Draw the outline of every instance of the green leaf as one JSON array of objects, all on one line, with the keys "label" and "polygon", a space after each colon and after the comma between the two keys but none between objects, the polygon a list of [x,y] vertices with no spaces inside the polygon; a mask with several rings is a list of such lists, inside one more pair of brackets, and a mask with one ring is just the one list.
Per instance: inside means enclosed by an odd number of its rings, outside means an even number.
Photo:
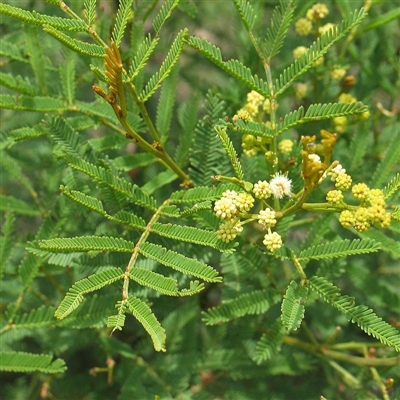
[{"label": "green leaf", "polygon": [[11,208],[7,208],[5,214],[3,221],[2,230],[2,235],[0,238],[0,281],[3,276],[3,269],[7,262],[11,254],[15,239],[13,237],[15,221],[15,216]]},{"label": "green leaf", "polygon": [[4,211],[8,209],[18,214],[26,215],[31,216],[39,216],[40,214],[39,210],[32,208],[32,204],[29,204],[23,201],[12,196],[0,195],[0,211]]},{"label": "green leaf", "polygon": [[215,129],[228,156],[235,172],[236,176],[239,180],[243,180],[244,176],[241,164],[237,153],[229,137],[226,132],[226,130],[220,127],[216,126]]},{"label": "green leaf", "polygon": [[170,17],[173,10],[179,3],[180,0],[166,0],[161,8],[159,12],[156,16],[153,21],[153,27],[155,31],[156,36],[158,36],[162,27],[168,18]]},{"label": "green leaf", "polygon": [[258,342],[256,346],[255,355],[254,360],[259,364],[264,361],[271,360],[280,350],[281,345],[286,332],[283,326],[280,318],[278,318],[268,329],[267,333],[264,333],[261,338]]},{"label": "green leaf", "polygon": [[63,150],[68,154],[71,154],[72,156],[81,157],[83,146],[81,137],[63,117],[59,116],[46,116],[44,120],[46,126],[50,134],[55,141],[62,146]]},{"label": "green leaf", "polygon": [[150,56],[153,52],[159,41],[158,37],[152,40],[150,33],[148,36],[144,38],[142,42],[139,46],[135,53],[135,55],[131,63],[129,71],[129,80],[133,80],[145,66]]},{"label": "green leaf", "polygon": [[249,89],[254,90],[266,97],[268,97],[269,93],[268,84],[256,75],[252,76],[250,69],[237,60],[232,60],[225,62],[223,61],[220,49],[206,40],[192,36],[188,38],[187,43],[202,54],[219,67],[226,72],[247,86]]},{"label": "green leaf", "polygon": [[65,158],[69,165],[73,168],[84,173],[110,188],[114,192],[123,196],[133,202],[149,209],[153,211],[157,211],[157,204],[155,199],[142,191],[137,185],[133,185],[126,180],[115,175],[110,171],[107,170],[102,167],[98,167],[81,159],[68,154]]},{"label": "green leaf", "polygon": [[195,130],[195,134],[193,140],[193,146],[190,158],[190,163],[191,167],[189,169],[190,177],[196,186],[208,186],[216,182],[212,180],[212,176],[216,174],[227,175],[231,172],[231,167],[229,161],[220,145],[219,138],[215,135],[214,126],[218,123],[219,119],[223,117],[225,112],[225,102],[208,92],[206,102],[206,114],[202,120],[200,120]]},{"label": "green leaf", "polygon": [[179,32],[170,49],[164,61],[161,65],[160,69],[151,77],[140,96],[145,103],[157,90],[161,85],[161,84],[170,74],[174,66],[178,60],[181,53],[183,49],[183,41],[187,34],[187,28]]},{"label": "green leaf", "polygon": [[225,322],[248,315],[262,314],[269,310],[272,306],[280,300],[280,296],[272,293],[271,291],[260,290],[249,293],[243,294],[234,299],[222,303],[220,306],[211,308],[206,312],[202,312],[204,322],[208,325],[214,325]]},{"label": "green leaf", "polygon": [[75,99],[75,54],[68,52],[65,57],[65,62],[60,63],[59,70],[60,77],[64,95],[69,105],[72,106]]},{"label": "green leaf", "polygon": [[54,356],[41,354],[33,354],[22,352],[0,352],[0,370],[7,372],[15,372],[28,373],[39,372],[51,374],[59,373],[63,373],[67,368],[64,361],[61,359],[56,359],[52,361]]},{"label": "green leaf", "polygon": [[0,84],[13,90],[23,94],[30,95],[34,95],[38,94],[38,89],[27,77],[23,77],[9,73],[0,72]]},{"label": "green leaf", "polygon": [[98,290],[119,280],[123,279],[124,273],[120,268],[113,268],[104,270],[92,275],[73,284],[55,312],[54,316],[58,319],[63,319],[76,309],[84,299],[82,295]]},{"label": "green leaf", "polygon": [[347,239],[320,244],[301,251],[298,257],[299,260],[324,259],[335,258],[367,253],[376,252],[381,249],[381,244],[375,240],[363,239],[364,240],[356,239],[351,241]]},{"label": "green leaf", "polygon": [[162,87],[159,99],[157,105],[156,123],[156,127],[161,139],[161,143],[166,143],[170,135],[171,124],[173,115],[176,97],[178,80],[178,73],[179,69],[177,65],[172,71],[169,77],[165,81]]},{"label": "green leaf", "polygon": [[20,20],[27,23],[40,26],[41,25],[48,25],[60,30],[82,32],[86,31],[86,25],[82,21],[75,19],[70,19],[52,16],[41,14],[35,11],[31,12],[26,10],[2,3],[0,3],[0,13]]},{"label": "green leaf", "polygon": [[38,85],[42,94],[47,94],[47,89],[46,82],[45,71],[43,67],[44,63],[44,57],[40,39],[39,36],[37,27],[28,25],[25,25],[24,30],[24,34],[27,51],[29,55],[30,60],[35,76]]},{"label": "green leaf", "polygon": [[139,321],[150,336],[153,342],[154,347],[156,351],[166,351],[165,346],[166,335],[164,329],[159,322],[155,316],[152,312],[149,306],[141,300],[133,296],[129,296],[127,303],[127,306],[129,310],[138,321]]},{"label": "green leaf", "polygon": [[400,352],[400,333],[393,327],[384,321],[379,317],[370,309],[363,305],[356,306],[355,303],[354,298],[347,296],[340,295],[340,290],[322,277],[314,276],[309,281],[310,288],[318,294],[322,299],[336,308],[348,318],[351,322],[356,323],[363,331],[379,340],[383,343],[394,348],[398,352]]},{"label": "green leaf", "polygon": [[132,252],[136,244],[120,238],[93,236],[81,236],[83,237],[65,238],[58,238],[38,241],[39,246],[41,249],[53,252],[76,252],[99,251],[131,252]]},{"label": "green leaf", "polygon": [[354,102],[352,103],[345,103],[311,104],[305,113],[305,115],[303,106],[296,110],[286,114],[282,123],[278,123],[278,130],[277,134],[279,135],[288,130],[298,125],[309,122],[333,118],[335,117],[352,115],[357,114],[361,114],[369,109],[361,102]]},{"label": "green leaf", "polygon": [[135,267],[130,271],[129,276],[131,279],[143,286],[148,287],[163,294],[170,296],[179,296],[178,285],[176,279],[165,277],[162,275],[146,269]]},{"label": "green leaf", "polygon": [[214,248],[224,252],[232,253],[234,244],[221,242],[215,232],[188,226],[169,224],[154,223],[150,230],[152,233],[172,239],[201,245]]},{"label": "green leaf", "polygon": [[25,111],[44,112],[61,112],[66,110],[66,105],[64,100],[58,98],[38,96],[14,95],[16,96],[0,94],[0,108],[10,109],[17,110]]},{"label": "green leaf", "polygon": [[96,17],[96,4],[97,0],[84,0],[84,13],[85,19],[86,19],[89,26],[95,21]]},{"label": "green leaf", "polygon": [[98,58],[103,58],[105,52],[104,48],[98,45],[85,42],[75,39],[51,27],[52,26],[44,25],[43,30],[52,36],[64,45],[77,53],[88,56]]},{"label": "green leaf", "polygon": [[263,42],[264,57],[269,60],[277,54],[282,46],[283,42],[291,23],[294,9],[292,3],[294,2],[291,0],[287,0],[283,1],[281,0],[278,7],[277,5],[273,10],[271,22],[267,30],[265,39]]},{"label": "green leaf", "polygon": [[249,32],[253,29],[256,18],[257,17],[250,3],[245,0],[233,0],[234,4],[238,11],[241,19],[244,24],[246,28]]},{"label": "green leaf", "polygon": [[125,30],[132,11],[131,12],[133,0],[120,0],[114,27],[112,33],[112,39],[116,44],[117,47],[120,47]]},{"label": "green leaf", "polygon": [[189,275],[197,277],[207,282],[221,282],[222,279],[214,268],[195,259],[187,257],[181,254],[152,243],[144,243],[140,246],[139,251],[144,257],[149,258],[186,275]]},{"label": "green leaf", "polygon": [[310,47],[307,52],[297,59],[295,61],[290,67],[286,68],[280,76],[275,85],[276,89],[276,96],[278,96],[292,86],[293,82],[310,69],[316,61],[328,51],[335,43],[341,39],[356,26],[361,23],[366,16],[366,14],[362,8],[360,11],[356,11],[347,18],[338,26],[321,35]]},{"label": "green leaf", "polygon": [[308,291],[308,286],[299,286],[295,281],[291,281],[287,289],[282,303],[281,310],[281,319],[283,324],[288,331],[296,330],[299,328],[304,317],[305,308],[304,303],[307,297]]},{"label": "green leaf", "polygon": [[383,190],[385,196],[385,200],[386,200],[393,196],[400,188],[400,173],[398,172],[385,187]]}]

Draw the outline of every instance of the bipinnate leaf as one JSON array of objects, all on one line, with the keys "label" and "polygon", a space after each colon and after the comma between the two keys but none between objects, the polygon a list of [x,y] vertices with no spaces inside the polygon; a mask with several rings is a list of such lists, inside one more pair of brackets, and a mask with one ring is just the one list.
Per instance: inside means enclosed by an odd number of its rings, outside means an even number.
[{"label": "bipinnate leaf", "polygon": [[78,40],[67,35],[48,25],[44,25],[43,30],[52,36],[60,42],[72,50],[83,55],[97,58],[101,58],[104,56],[105,52],[104,48],[98,45],[85,42]]},{"label": "bipinnate leaf", "polygon": [[303,319],[305,310],[304,303],[307,297],[308,291],[308,286],[299,286],[295,281],[291,281],[288,287],[283,300],[281,308],[281,316],[282,322],[286,329],[290,330],[297,330],[300,326]]},{"label": "bipinnate leaf", "polygon": [[63,359],[56,359],[53,361],[53,355],[38,354],[34,354],[22,352],[12,352],[0,352],[0,371],[9,372],[32,373],[38,372],[50,374],[63,373],[67,368]]},{"label": "bipinnate leaf", "polygon": [[76,252],[99,251],[131,252],[132,252],[136,244],[120,238],[93,236],[82,236],[84,237],[66,238],[58,238],[39,241],[39,248],[53,252]]},{"label": "bipinnate leaf", "polygon": [[78,281],[71,287],[55,312],[55,317],[58,319],[63,319],[76,309],[83,300],[83,295],[100,289],[103,287],[123,278],[124,274],[120,268],[113,268],[104,270]]},{"label": "bipinnate leaf", "polygon": [[161,293],[166,295],[173,296],[179,296],[178,283],[176,279],[165,277],[162,275],[146,269],[135,267],[130,271],[129,276],[130,278],[140,284],[140,285],[148,287]]},{"label": "bipinnate leaf", "polygon": [[153,27],[157,36],[159,35],[161,29],[165,22],[170,16],[174,8],[178,5],[180,0],[166,0],[162,6],[159,12],[156,16],[153,21]]},{"label": "bipinnate leaf", "polygon": [[166,335],[165,331],[147,304],[138,298],[130,295],[126,304],[129,310],[138,321],[139,321],[150,336],[153,342],[153,345],[156,351],[166,351],[165,345]]},{"label": "bipinnate leaf", "polygon": [[335,258],[348,256],[367,253],[376,252],[382,248],[380,243],[372,239],[360,239],[350,240],[347,239],[329,242],[310,247],[301,251],[298,257],[299,260],[322,259]]},{"label": "bipinnate leaf", "polygon": [[369,335],[371,335],[383,343],[394,348],[398,352],[400,352],[400,332],[395,328],[384,321],[379,317],[370,309],[367,306],[361,305],[356,306],[354,298],[346,295],[341,295],[339,289],[322,277],[314,276],[309,281],[310,288],[314,291],[324,300],[336,308],[350,320],[355,323],[365,332]]},{"label": "bipinnate leaf", "polygon": [[159,70],[149,80],[140,96],[145,103],[157,90],[161,85],[164,80],[169,76],[173,68],[178,60],[181,53],[183,49],[183,41],[187,34],[187,28],[179,32],[170,49],[164,61],[161,65]]},{"label": "bipinnate leaf", "polygon": [[277,295],[269,291],[259,290],[249,293],[243,294],[232,300],[224,302],[219,307],[214,307],[202,313],[204,322],[208,325],[214,325],[223,322],[227,322],[234,319],[248,315],[261,314],[265,312],[280,299]]},{"label": "bipinnate leaf", "polygon": [[112,39],[116,44],[117,47],[119,47],[121,43],[128,21],[130,16],[133,0],[120,0],[114,27],[112,33]]},{"label": "bipinnate leaf", "polygon": [[274,323],[267,328],[267,332],[262,335],[261,339],[257,342],[254,359],[258,364],[271,359],[276,353],[280,351],[281,345],[286,332],[284,327],[280,318],[278,318]]},{"label": "bipinnate leaf", "polygon": [[269,91],[267,82],[264,81],[256,75],[252,75],[251,70],[238,60],[223,61],[220,49],[206,40],[195,36],[188,37],[187,43],[202,54],[219,67],[252,90],[254,90],[266,97],[268,97]]},{"label": "bipinnate leaf", "polygon": [[227,134],[225,129],[221,127],[216,126],[215,129],[228,156],[235,172],[236,176],[239,180],[243,180],[244,176],[241,164],[239,160],[238,154],[237,154],[232,142]]},{"label": "bipinnate leaf", "polygon": [[140,253],[147,258],[153,259],[163,265],[167,266],[184,274],[194,276],[208,282],[221,282],[222,278],[215,269],[210,266],[192,258],[187,257],[181,254],[152,243],[143,243],[139,249]]},{"label": "bipinnate leaf", "polygon": [[283,41],[290,26],[292,20],[294,7],[293,6],[293,0],[282,0],[279,2],[279,6],[275,7],[272,14],[271,22],[267,30],[265,38],[263,42],[264,57],[269,60],[277,54],[282,46]]},{"label": "bipinnate leaf", "polygon": [[276,89],[276,96],[278,96],[290,87],[292,86],[293,82],[310,69],[316,61],[326,53],[335,43],[341,39],[356,26],[362,22],[366,15],[365,11],[362,9],[349,15],[340,25],[336,26],[320,36],[309,48],[306,53],[295,60],[295,62],[285,69],[277,80],[275,85]]},{"label": "bipinnate leaf", "polygon": [[18,19],[29,24],[40,26],[47,25],[59,30],[69,31],[84,32],[86,29],[86,25],[81,20],[51,16],[39,13],[35,11],[31,12],[8,4],[0,3],[0,14],[7,15],[14,18]]}]

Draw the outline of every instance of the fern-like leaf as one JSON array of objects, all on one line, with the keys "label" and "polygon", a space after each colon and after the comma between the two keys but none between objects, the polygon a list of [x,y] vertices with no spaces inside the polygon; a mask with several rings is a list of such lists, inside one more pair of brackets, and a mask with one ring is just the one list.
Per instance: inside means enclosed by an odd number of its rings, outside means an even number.
[{"label": "fern-like leaf", "polygon": [[291,112],[285,116],[283,123],[278,123],[278,135],[298,125],[312,121],[316,121],[320,120],[329,119],[341,116],[345,116],[362,113],[367,111],[367,107],[361,102],[355,102],[353,103],[342,103],[314,104],[310,105],[305,114],[302,106],[297,110]]},{"label": "fern-like leaf", "polygon": [[383,190],[385,198],[386,201],[388,199],[392,196],[399,190],[400,190],[400,173],[397,173],[385,187]]},{"label": "fern-like leaf", "polygon": [[268,88],[268,84],[261,79],[256,75],[252,76],[250,69],[237,60],[232,60],[225,62],[223,61],[220,49],[206,40],[198,37],[190,36],[187,42],[189,45],[198,51],[223,70],[244,84],[249,88],[256,91],[266,97],[268,97],[269,90]]},{"label": "fern-like leaf", "polygon": [[62,85],[64,96],[71,107],[75,98],[75,53],[70,53],[66,55],[66,62],[60,64],[59,71]]},{"label": "fern-like leaf", "polygon": [[83,55],[98,58],[103,58],[105,52],[104,48],[98,45],[85,42],[75,39],[59,31],[48,25],[44,25],[43,30],[52,36],[67,47],[74,51]]},{"label": "fern-like leaf", "polygon": [[133,0],[119,0],[119,7],[117,13],[114,27],[112,33],[112,39],[116,44],[117,47],[119,47],[121,43],[128,21],[130,16]]},{"label": "fern-like leaf", "polygon": [[125,198],[129,198],[133,202],[149,209],[153,211],[157,211],[157,204],[154,198],[142,192],[137,185],[133,185],[129,182],[116,176],[102,167],[98,167],[79,158],[68,155],[65,158],[69,165],[73,168],[80,171],[93,178],[100,183],[110,187],[114,192],[122,194]]},{"label": "fern-like leaf", "polygon": [[24,78],[18,75],[16,76],[13,74],[0,72],[0,84],[13,90],[23,94],[31,95],[35,95],[39,93],[38,88],[32,83],[31,83],[29,79],[25,77]]},{"label": "fern-like leaf", "polygon": [[241,295],[233,300],[226,301],[219,306],[210,309],[206,312],[202,313],[204,322],[208,325],[213,325],[224,322],[227,322],[240,317],[247,315],[261,314],[265,312],[281,298],[273,293],[268,291],[258,290],[260,291],[255,291]]},{"label": "fern-like leaf", "polygon": [[193,203],[197,203],[205,201],[212,201],[220,198],[223,192],[231,188],[231,186],[222,184],[215,187],[206,187],[202,186],[189,189],[185,190],[177,191],[172,194],[170,198],[170,202],[178,204]]},{"label": "fern-like leaf", "polygon": [[154,347],[156,351],[166,351],[165,346],[166,335],[164,329],[159,322],[155,316],[152,312],[150,308],[146,303],[134,296],[129,296],[127,303],[127,307],[134,317],[139,321],[150,336],[153,342]]},{"label": "fern-like leaf", "polygon": [[306,53],[297,59],[295,61],[292,65],[283,71],[276,83],[276,96],[278,96],[291,86],[295,80],[310,69],[314,63],[330,49],[335,43],[341,39],[356,26],[362,22],[366,15],[366,14],[362,8],[360,11],[356,11],[338,26],[321,35],[306,52]]},{"label": "fern-like leaf", "polygon": [[0,94],[0,108],[18,110],[24,111],[47,112],[64,112],[67,108],[64,99],[55,98],[47,96],[38,96],[16,95],[14,96],[10,95]]},{"label": "fern-like leaf", "polygon": [[55,312],[55,317],[60,320],[66,317],[78,307],[83,300],[83,296],[88,293],[98,290],[106,286],[123,278],[124,274],[120,268],[113,268],[111,269],[104,270],[79,281],[73,284]]},{"label": "fern-like leaf", "polygon": [[27,51],[29,55],[31,65],[34,71],[35,77],[39,87],[42,94],[47,94],[47,89],[45,71],[43,67],[44,63],[44,56],[42,46],[39,37],[38,28],[34,26],[26,25],[24,27],[24,34]]},{"label": "fern-like leaf", "polygon": [[129,80],[133,80],[145,66],[150,56],[153,52],[159,41],[159,37],[152,40],[150,33],[146,38],[144,38],[142,42],[139,46],[135,53],[135,55],[131,63],[129,71]]},{"label": "fern-like leaf", "polygon": [[271,359],[275,354],[279,352],[283,339],[285,335],[285,330],[280,319],[277,319],[269,328],[267,333],[264,333],[261,338],[258,342],[256,346],[255,354],[254,359],[258,364]]},{"label": "fern-like leaf", "polygon": [[163,294],[170,296],[179,296],[178,285],[176,279],[165,277],[162,275],[146,269],[135,267],[130,271],[129,276],[131,279],[143,286],[148,287]]},{"label": "fern-like leaf", "polygon": [[84,0],[84,11],[85,11],[84,15],[88,25],[90,26],[95,21],[96,17],[96,4],[97,0]]},{"label": "fern-like leaf", "polygon": [[170,49],[164,61],[161,65],[160,69],[152,76],[140,96],[145,103],[157,90],[161,85],[161,84],[170,74],[174,66],[178,60],[181,53],[183,49],[183,41],[187,34],[187,28],[179,32]]},{"label": "fern-like leaf", "polygon": [[60,188],[61,192],[69,198],[79,204],[87,208],[100,214],[101,215],[106,216],[107,214],[104,209],[101,201],[96,198],[87,195],[81,192],[73,190],[69,190],[65,187],[61,185]]},{"label": "fern-like leaf", "polygon": [[340,240],[317,245],[301,251],[298,258],[299,260],[322,259],[336,258],[340,257],[376,252],[381,249],[382,245],[374,240],[364,239],[363,240],[357,239],[351,241],[346,239],[344,240]]},{"label": "fern-like leaf", "polygon": [[356,323],[363,331],[377,339],[383,343],[394,348],[398,352],[400,352],[400,332],[379,317],[370,309],[363,305],[355,306],[354,298],[347,296],[340,295],[340,290],[335,286],[321,277],[314,276],[309,281],[310,288],[314,291],[324,300],[336,308],[348,318],[351,322]]},{"label": "fern-like leaf", "polygon": [[156,36],[158,36],[162,27],[168,18],[170,17],[173,10],[179,3],[180,0],[166,0],[160,10],[156,16],[153,21],[153,27],[155,31]]},{"label": "fern-like leaf", "polygon": [[217,271],[210,266],[192,258],[189,258],[181,254],[164,248],[158,245],[150,243],[145,243],[140,246],[139,251],[141,254],[147,258],[153,259],[163,265],[167,266],[184,274],[197,277],[207,282],[221,282],[222,279],[219,275]]},{"label": "fern-like leaf", "polygon": [[82,21],[74,19],[69,19],[41,14],[35,11],[31,12],[23,9],[6,4],[0,2],[0,14],[7,15],[11,17],[15,18],[27,23],[40,26],[47,25],[59,30],[68,31],[84,32],[86,30],[86,26]]},{"label": "fern-like leaf", "polygon": [[15,372],[28,373],[39,372],[53,374],[63,373],[67,368],[63,359],[55,359],[53,362],[53,356],[42,354],[34,354],[22,352],[0,352],[0,370],[6,372]]},{"label": "fern-like leaf", "polygon": [[290,26],[292,20],[293,14],[293,9],[292,0],[286,1],[288,0],[283,1],[281,0],[278,6],[274,8],[271,21],[270,26],[267,30],[265,40],[263,44],[264,56],[268,61],[277,54],[282,46],[283,41]]},{"label": "fern-like leaf", "polygon": [[227,134],[225,129],[224,129],[220,127],[216,126],[215,129],[227,154],[229,158],[236,175],[236,176],[239,180],[243,180],[244,178],[242,167],[240,163],[239,158],[233,145],[233,144]]},{"label": "fern-like leaf", "polygon": [[304,303],[307,297],[308,291],[308,286],[299,286],[295,281],[291,281],[288,287],[283,300],[281,310],[282,314],[281,315],[282,322],[286,329],[290,330],[296,330],[299,328],[304,317],[305,308],[304,307]]},{"label": "fern-like leaf", "polygon": [[241,19],[244,24],[246,28],[249,32],[253,29],[255,21],[256,21],[256,15],[250,3],[246,0],[233,0],[234,4],[238,11]]},{"label": "fern-like leaf", "polygon": [[3,276],[3,269],[11,254],[14,242],[13,233],[14,232],[15,216],[10,207],[5,213],[4,222],[2,228],[2,235],[0,238],[0,280]]},{"label": "fern-like leaf", "polygon": [[201,245],[214,248],[224,252],[232,253],[234,244],[221,242],[215,232],[205,230],[193,227],[179,225],[169,224],[154,223],[151,227],[150,231],[156,234],[172,239]]},{"label": "fern-like leaf", "polygon": [[263,137],[272,139],[275,134],[273,130],[262,123],[251,121],[246,121],[239,119],[234,123],[224,123],[225,126],[234,131],[239,132],[242,134],[246,134]]},{"label": "fern-like leaf", "polygon": [[383,160],[374,168],[374,172],[372,177],[369,183],[371,187],[382,187],[386,182],[389,178],[392,172],[394,167],[399,164],[400,156],[400,149],[398,145],[397,145],[400,139],[400,130],[396,124],[394,124],[389,128],[391,135],[386,137],[388,139],[385,143],[386,150],[383,156]]},{"label": "fern-like leaf", "polygon": [[67,238],[58,238],[39,241],[39,248],[52,252],[77,252],[100,251],[128,252],[132,252],[135,246],[135,243],[119,238],[94,236],[81,236],[83,237]]},{"label": "fern-like leaf", "polygon": [[80,136],[63,117],[58,116],[46,116],[45,121],[45,125],[53,138],[56,142],[62,146],[65,152],[74,156],[79,157],[82,153],[83,144],[82,144]]}]

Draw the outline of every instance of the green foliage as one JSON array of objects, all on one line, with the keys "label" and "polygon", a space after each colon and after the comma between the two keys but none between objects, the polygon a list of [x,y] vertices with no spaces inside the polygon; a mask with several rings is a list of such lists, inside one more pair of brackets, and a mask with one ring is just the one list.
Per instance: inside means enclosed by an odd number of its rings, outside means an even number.
[{"label": "green foliage", "polygon": [[353,3],[336,1],[326,4],[291,0],[272,3],[235,0],[224,2],[164,1],[74,2],[36,1],[0,5],[2,32],[0,54],[2,61],[0,104],[2,109],[0,209],[1,215],[0,266],[2,313],[0,323],[2,398],[62,398],[169,399],[258,399],[267,397],[273,399],[396,399],[400,339],[398,315],[400,239],[399,172],[398,65],[397,57],[398,15],[391,2],[365,2],[365,9],[353,10]]}]

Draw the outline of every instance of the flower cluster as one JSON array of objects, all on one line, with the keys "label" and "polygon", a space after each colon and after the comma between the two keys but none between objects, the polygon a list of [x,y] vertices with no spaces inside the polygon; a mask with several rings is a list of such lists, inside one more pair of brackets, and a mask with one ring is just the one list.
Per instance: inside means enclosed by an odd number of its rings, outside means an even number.
[{"label": "flower cluster", "polygon": [[351,189],[352,196],[361,204],[358,206],[349,206],[350,208],[342,211],[339,218],[339,221],[343,227],[348,228],[352,227],[358,231],[363,232],[368,230],[372,224],[379,228],[385,228],[390,225],[391,215],[385,208],[385,201],[383,192],[378,189],[371,189],[364,183],[360,183],[356,184],[351,187],[352,179],[346,172],[346,171],[339,163],[331,172],[331,178],[335,183],[337,190],[332,190],[328,192],[326,198],[328,203],[335,205],[339,205],[344,204],[344,197],[342,192]]},{"label": "flower cluster", "polygon": [[[223,193],[220,199],[215,202],[214,209],[215,214],[223,221],[220,225],[217,231],[217,235],[220,240],[227,243],[235,239],[243,230],[243,226],[245,223],[257,220],[263,229],[268,229],[268,233],[264,237],[263,242],[269,251],[274,251],[278,249],[282,246],[282,240],[280,236],[277,232],[271,232],[271,230],[277,223],[277,219],[275,211],[269,207],[262,209],[256,214],[249,213],[254,204],[254,197],[260,200],[264,201],[272,196],[279,199],[291,195],[291,180],[281,173],[276,173],[270,181],[259,181],[253,185],[252,191],[253,195],[247,192],[238,192],[234,190],[228,190]],[[241,222],[241,218],[247,221]]]},{"label": "flower cluster", "polygon": [[252,207],[254,203],[253,197],[249,194],[244,192],[238,193],[233,190],[228,190],[223,193],[222,198],[215,202],[214,210],[217,216],[222,219],[230,220],[237,216],[241,212],[245,211],[249,211]]}]

